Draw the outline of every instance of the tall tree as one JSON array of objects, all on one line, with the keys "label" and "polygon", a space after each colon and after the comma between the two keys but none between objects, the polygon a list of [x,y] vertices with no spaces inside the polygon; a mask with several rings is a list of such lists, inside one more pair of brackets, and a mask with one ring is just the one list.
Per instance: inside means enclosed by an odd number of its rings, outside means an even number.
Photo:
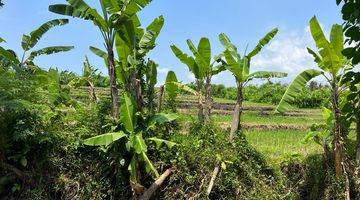
[{"label": "tall tree", "polygon": [[237,86],[237,98],[236,105],[234,111],[232,123],[231,125],[230,140],[233,140],[237,132],[241,130],[241,117],[243,108],[244,92],[244,86],[250,81],[257,78],[267,78],[265,79],[274,78],[281,78],[287,76],[287,73],[275,72],[259,71],[250,73],[250,69],[251,59],[260,52],[263,47],[267,44],[274,38],[278,31],[276,28],[271,31],[263,38],[259,42],[255,48],[248,54],[244,55],[242,58],[237,49],[235,45],[231,43],[230,39],[223,33],[219,35],[220,41],[225,49],[223,53],[224,59],[225,57],[226,67],[234,76],[236,80]]},{"label": "tall tree", "polygon": [[320,70],[312,69],[305,70],[298,75],[289,86],[276,109],[279,112],[284,112],[289,109],[298,91],[305,86],[307,82],[316,77],[322,75],[327,81],[331,88],[332,95],[330,101],[332,106],[333,118],[333,128],[332,132],[333,136],[333,146],[335,161],[335,167],[336,175],[339,179],[342,175],[345,161],[345,155],[343,143],[344,143],[344,136],[341,132],[339,97],[344,88],[342,86],[341,81],[345,72],[352,68],[351,63],[343,56],[342,51],[344,48],[342,26],[337,24],[333,25],[330,34],[330,42],[325,36],[315,16],[310,21],[310,30],[319,52],[316,52],[308,48],[308,52],[313,56]]},{"label": "tall tree", "polygon": [[116,72],[114,54],[114,49],[115,37],[119,28],[126,23],[133,20],[137,20],[136,13],[148,4],[151,0],[99,0],[101,7],[102,17],[96,9],[92,8],[82,0],[67,0],[68,4],[57,4],[49,6],[50,11],[58,14],[70,16],[92,21],[99,30],[102,35],[107,54],[107,58],[106,62],[108,66],[108,72],[110,79],[110,85],[112,104],[112,109],[113,117],[118,118],[119,116],[119,101]]},{"label": "tall tree", "polygon": [[217,74],[225,70],[225,68],[218,55],[212,59],[210,42],[208,38],[204,37],[200,39],[197,49],[190,39],[187,40],[187,45],[194,56],[189,56],[181,51],[176,45],[171,45],[171,48],[176,57],[183,63],[187,65],[189,69],[194,75],[196,80],[197,90],[198,93],[201,94],[204,87],[204,80],[205,82],[205,105],[203,104],[202,95],[198,95],[198,104],[199,108],[198,115],[199,121],[201,122],[205,120],[206,123],[210,123],[211,105],[211,80],[212,76]]}]

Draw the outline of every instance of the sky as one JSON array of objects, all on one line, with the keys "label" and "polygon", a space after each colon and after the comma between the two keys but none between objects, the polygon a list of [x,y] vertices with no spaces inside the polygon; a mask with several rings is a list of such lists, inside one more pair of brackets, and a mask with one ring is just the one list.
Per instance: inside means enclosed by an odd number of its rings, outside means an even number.
[{"label": "sky", "polygon": [[[164,80],[168,71],[173,69],[181,82],[191,82],[194,78],[188,70],[187,66],[181,63],[173,54],[170,48],[170,44],[175,44],[184,51],[190,54],[186,44],[186,39],[191,39],[196,45],[201,37],[206,37],[210,38],[213,56],[219,54],[223,49],[218,39],[218,35],[223,32],[227,34],[231,40],[238,48],[240,52],[244,52],[247,44],[251,50],[263,36],[273,28],[277,27],[280,31],[268,46],[259,54],[253,58],[251,65],[251,71],[263,70],[287,72],[289,76],[280,82],[289,82],[298,73],[305,69],[316,67],[311,56],[306,52],[306,47],[315,47],[310,35],[308,25],[310,18],[316,15],[327,35],[333,23],[342,23],[340,12],[341,8],[337,6],[335,0],[255,0],[250,1],[240,0],[153,0],[153,2],[139,13],[142,25],[146,26],[156,17],[163,15],[165,19],[165,24],[156,42],[157,46],[148,56],[159,64],[158,75],[158,83],[161,84]],[[62,70],[69,70],[80,74],[85,55],[89,57],[90,63],[107,75],[107,70],[102,60],[89,51],[89,46],[103,47],[101,34],[91,22],[55,14],[48,11],[48,5],[67,2],[63,0],[5,0],[5,6],[0,9],[0,36],[6,40],[5,47],[15,50],[18,54],[22,54],[21,45],[21,38],[23,34],[27,34],[48,20],[59,18],[70,18],[70,23],[64,26],[57,27],[48,32],[39,42],[35,49],[53,45],[72,45],[76,48],[69,52],[48,56],[39,57],[34,61],[42,68],[56,67]],[[223,72],[213,78],[213,83],[234,86],[235,81],[229,72]],[[87,0],[88,4],[94,7],[98,7],[98,0]]]}]

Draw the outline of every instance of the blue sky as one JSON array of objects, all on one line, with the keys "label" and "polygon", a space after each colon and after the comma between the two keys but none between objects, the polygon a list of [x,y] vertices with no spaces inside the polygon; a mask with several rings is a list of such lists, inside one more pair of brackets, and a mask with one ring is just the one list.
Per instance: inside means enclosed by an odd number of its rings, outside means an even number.
[{"label": "blue sky", "polygon": [[[148,56],[159,63],[159,83],[163,81],[167,71],[172,70],[176,72],[178,79],[187,82],[191,81],[192,77],[187,68],[174,56],[169,47],[173,43],[188,52],[185,39],[192,39],[196,44],[202,36],[208,37],[211,42],[213,55],[221,52],[222,48],[218,40],[218,33],[225,32],[241,51],[248,43],[251,49],[258,40],[274,27],[279,27],[279,33],[270,45],[265,48],[252,62],[252,71],[259,70],[282,71],[289,73],[289,77],[282,81],[286,82],[303,69],[314,67],[311,56],[307,55],[305,47],[314,45],[308,31],[308,22],[311,17],[316,15],[327,33],[333,23],[342,23],[340,12],[340,7],[336,6],[335,0],[255,0],[251,1],[239,0],[224,0],[220,1],[210,0],[153,0],[153,2],[141,12],[140,17],[144,27],[160,14],[165,16],[165,25],[157,41],[157,46]],[[55,67],[80,73],[84,56],[88,55],[91,63],[106,74],[106,69],[101,60],[91,54],[88,49],[89,45],[102,47],[101,35],[92,23],[70,17],[70,24],[56,28],[49,32],[38,44],[37,48],[53,45],[74,45],[75,49],[70,52],[49,56],[39,57],[35,63],[44,68]],[[21,50],[20,43],[22,34],[30,32],[47,20],[65,17],[48,12],[48,5],[56,3],[65,3],[65,0],[5,0],[5,5],[0,11],[0,25],[1,29],[0,36],[6,39],[5,47],[16,50],[19,54]],[[222,83],[228,85],[234,85],[235,83],[230,73],[223,73],[214,78],[214,83]],[[87,0],[91,6],[97,6],[97,1]]]}]

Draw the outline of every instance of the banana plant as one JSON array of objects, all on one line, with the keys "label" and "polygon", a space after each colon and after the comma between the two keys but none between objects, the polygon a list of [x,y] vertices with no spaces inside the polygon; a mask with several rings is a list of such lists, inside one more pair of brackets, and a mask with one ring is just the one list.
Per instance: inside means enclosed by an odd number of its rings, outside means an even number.
[{"label": "banana plant", "polygon": [[198,117],[201,122],[205,120],[206,123],[210,123],[210,117],[212,104],[211,93],[211,77],[225,70],[225,67],[221,61],[221,57],[216,56],[212,60],[210,40],[204,37],[200,39],[197,49],[190,39],[187,40],[187,44],[193,56],[188,55],[181,50],[175,45],[171,45],[171,48],[176,57],[184,64],[188,66],[190,72],[194,74],[196,80],[197,90],[200,94],[204,87],[204,79],[205,81],[205,106],[202,100],[198,95],[198,106],[199,110],[198,113]]},{"label": "banana plant", "polygon": [[176,98],[178,94],[178,86],[175,84],[174,83],[178,82],[178,80],[175,73],[173,71],[169,71],[166,77],[165,84],[165,89],[167,98],[167,102],[168,106],[171,110],[171,111],[175,113],[176,111]]},{"label": "banana plant", "polygon": [[327,39],[324,34],[316,17],[313,17],[310,21],[310,31],[312,36],[319,51],[318,53],[308,47],[308,52],[314,57],[314,61],[316,62],[319,69],[309,69],[302,72],[296,77],[288,87],[279,104],[276,109],[276,111],[282,113],[289,109],[295,97],[295,94],[304,87],[312,79],[318,76],[324,76],[331,88],[331,93],[332,93],[330,101],[332,106],[333,122],[334,123],[332,132],[333,136],[333,148],[335,160],[335,168],[336,176],[339,177],[343,174],[343,168],[342,164],[344,161],[344,150],[343,143],[344,139],[341,131],[340,116],[341,114],[339,106],[339,97],[346,88],[341,82],[345,73],[353,68],[348,60],[343,56],[342,51],[344,47],[343,31],[341,25],[335,24],[332,27],[330,35],[330,40]]},{"label": "banana plant", "polygon": [[161,148],[165,144],[170,148],[174,147],[176,143],[158,138],[154,137],[144,138],[145,135],[150,135],[152,131],[155,127],[175,120],[177,116],[173,114],[169,114],[159,113],[144,119],[137,112],[135,102],[129,94],[125,93],[122,97],[121,101],[120,116],[120,121],[123,128],[119,131],[100,135],[84,140],[83,143],[90,146],[99,146],[104,149],[108,149],[114,143],[121,139],[126,139],[126,149],[131,155],[131,159],[128,163],[128,168],[130,175],[130,184],[134,192],[136,191],[140,191],[139,187],[142,187],[139,177],[140,177],[140,166],[144,163],[147,174],[151,172],[155,177],[159,177],[159,174],[156,168],[150,160],[147,154],[149,144],[150,145],[154,145],[157,149]]},{"label": "banana plant", "polygon": [[274,38],[278,31],[278,29],[276,28],[267,33],[259,42],[256,46],[249,54],[245,54],[242,58],[237,49],[235,45],[231,43],[230,39],[223,33],[219,34],[219,39],[225,50],[222,55],[226,63],[226,69],[230,71],[234,75],[237,85],[237,98],[236,105],[234,111],[232,123],[231,125],[230,140],[233,140],[237,132],[241,130],[241,117],[243,108],[244,92],[244,88],[246,84],[250,81],[254,79],[265,78],[282,78],[288,75],[285,73],[277,72],[259,71],[250,73],[250,69],[251,59],[261,51],[263,47],[267,44]]},{"label": "banana plant", "polygon": [[147,97],[147,106],[151,115],[155,114],[156,107],[155,102],[155,86],[157,82],[157,70],[158,64],[154,62],[155,61],[149,59],[146,66],[145,79],[145,83],[146,87],[145,89]]},{"label": "banana plant", "polygon": [[331,110],[325,107],[322,107],[322,115],[324,123],[320,124],[313,124],[310,129],[306,136],[302,139],[302,143],[306,143],[312,140],[314,142],[322,147],[324,151],[324,156],[326,165],[328,165],[330,160],[331,160],[331,155],[330,151],[331,147],[332,136],[331,132],[333,128],[333,115]]},{"label": "banana plant", "polygon": [[[44,34],[54,27],[64,25],[68,23],[68,19],[54,19],[56,20],[51,20],[43,24],[39,27],[27,35],[23,35],[22,39],[21,44],[23,51],[22,57],[20,58],[11,50],[7,50],[0,46],[0,58],[5,61],[11,66],[18,72],[22,71],[26,67],[30,68],[35,67],[34,60],[37,57],[41,55],[48,55],[61,52],[65,52],[70,50],[74,48],[73,46],[52,46],[43,48],[29,52],[31,50],[32,50]],[[1,42],[5,40],[0,39]]]},{"label": "banana plant", "polygon": [[345,74],[343,79],[342,80],[342,84],[345,84],[348,88],[348,89],[342,97],[341,110],[344,120],[342,120],[342,122],[347,121],[345,129],[349,130],[351,126],[352,122],[353,123],[355,124],[356,140],[356,161],[359,165],[360,163],[360,72],[359,72],[350,71]]},{"label": "banana plant", "polygon": [[91,101],[97,102],[98,100],[95,90],[95,86],[94,86],[96,81],[101,78],[100,75],[101,77],[100,73],[97,73],[97,69],[96,69],[90,64],[88,59],[86,55],[83,65],[83,70],[82,75],[76,78],[70,82],[70,85],[77,87],[85,85],[88,87],[89,96]]},{"label": "banana plant", "polygon": [[102,17],[95,8],[91,8],[84,0],[67,0],[67,4],[57,4],[48,6],[50,11],[58,14],[70,16],[92,21],[99,30],[103,38],[105,49],[106,47],[106,62],[108,69],[108,74],[110,78],[110,85],[112,104],[112,112],[114,118],[119,118],[119,113],[118,96],[116,64],[114,57],[114,49],[115,37],[123,25],[131,21],[139,22],[136,13],[148,4],[152,0],[99,0],[101,7]]},{"label": "banana plant", "polygon": [[153,68],[159,66],[150,60],[146,60],[145,57],[155,46],[155,42],[161,31],[164,24],[164,20],[163,16],[159,16],[152,21],[146,28],[141,28],[139,22],[134,21],[123,26],[116,36],[116,48],[118,56],[117,64],[118,74],[118,80],[124,87],[127,92],[132,95],[136,101],[139,110],[143,109],[145,103],[144,102],[142,95],[145,91],[144,85],[145,79],[149,80],[153,79],[152,83],[156,82],[157,71]]},{"label": "banana plant", "polygon": [[[117,80],[119,84],[123,87],[125,91],[132,95],[137,102],[138,109],[142,109],[143,105],[142,93],[144,89],[142,86],[145,81],[144,77],[149,76],[148,72],[152,70],[153,65],[151,60],[145,60],[145,56],[155,47],[155,42],[164,24],[164,19],[162,15],[153,20],[145,29],[140,27],[142,26],[138,20],[132,20],[123,25],[118,27],[117,33],[115,37],[115,45],[118,59],[115,59]],[[107,62],[108,56],[105,52],[98,48],[94,47],[90,47],[90,50],[95,54],[103,59]],[[136,14],[132,17],[137,19]],[[156,76],[154,73],[152,76]]]}]

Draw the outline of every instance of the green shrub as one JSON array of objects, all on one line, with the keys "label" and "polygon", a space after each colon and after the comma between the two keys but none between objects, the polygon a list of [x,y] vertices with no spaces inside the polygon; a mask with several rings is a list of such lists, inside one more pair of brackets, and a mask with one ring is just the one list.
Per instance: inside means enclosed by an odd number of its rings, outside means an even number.
[{"label": "green shrub", "polygon": [[248,144],[245,138],[241,135],[233,142],[228,141],[228,133],[210,126],[206,127],[196,123],[190,126],[190,133],[186,135],[182,133],[174,133],[170,136],[170,140],[178,143],[176,150],[166,151],[160,153],[161,160],[168,162],[177,170],[170,178],[166,186],[166,190],[159,192],[157,198],[162,199],[188,199],[192,197],[196,197],[200,199],[206,199],[206,190],[208,186],[212,172],[216,164],[220,165],[221,169],[215,181],[215,184],[209,197],[211,199],[261,199],[265,198],[278,199],[286,194],[279,186],[281,181],[278,178],[274,170],[267,165],[264,157]]}]

